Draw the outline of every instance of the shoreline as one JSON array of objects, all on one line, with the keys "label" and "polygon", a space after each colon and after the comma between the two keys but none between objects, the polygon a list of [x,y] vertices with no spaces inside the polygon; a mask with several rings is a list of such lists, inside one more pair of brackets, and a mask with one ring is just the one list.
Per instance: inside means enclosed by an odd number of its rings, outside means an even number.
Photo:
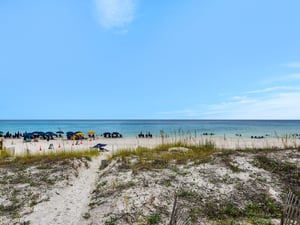
[{"label": "shoreline", "polygon": [[19,155],[28,153],[32,154],[37,153],[67,151],[78,151],[91,149],[94,146],[99,143],[106,144],[105,148],[110,152],[116,151],[122,149],[135,149],[138,147],[144,147],[153,148],[159,145],[173,143],[181,142],[185,144],[200,145],[204,145],[207,143],[213,143],[217,149],[230,149],[234,150],[241,149],[252,149],[277,148],[279,149],[296,148],[300,147],[300,139],[296,138],[274,138],[270,137],[266,138],[258,139],[240,137],[230,138],[224,138],[213,136],[203,136],[201,137],[171,137],[163,138],[159,137],[147,138],[136,138],[132,137],[118,138],[112,138],[96,137],[95,140],[88,139],[76,141],[61,139],[56,139],[48,141],[46,140],[39,140],[36,142],[24,142],[23,139],[4,139],[3,146],[5,148],[10,152],[14,154]]},{"label": "shoreline", "polygon": [[154,137],[159,138],[162,134],[166,137],[185,137],[183,136],[201,137],[205,134],[223,138],[225,136],[229,138],[234,138],[240,135],[245,138],[251,138],[251,136],[263,136],[267,138],[271,137],[274,138],[297,135],[300,138],[300,120],[65,120],[20,120],[0,121],[0,136],[6,136],[8,133],[12,135],[18,133],[22,134],[36,132],[51,133],[64,132],[65,134],[71,131],[80,131],[86,134],[90,131],[94,131],[97,136],[107,132],[119,132],[125,137],[135,138],[141,133],[151,133]]}]

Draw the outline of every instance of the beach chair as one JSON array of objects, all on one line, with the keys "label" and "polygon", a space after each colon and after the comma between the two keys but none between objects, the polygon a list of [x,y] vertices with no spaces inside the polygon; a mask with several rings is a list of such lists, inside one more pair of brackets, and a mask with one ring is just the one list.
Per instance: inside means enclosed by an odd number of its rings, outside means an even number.
[{"label": "beach chair", "polygon": [[98,144],[90,148],[93,149],[98,149],[100,151],[107,151],[107,149],[103,148],[107,145],[106,144],[98,143]]}]

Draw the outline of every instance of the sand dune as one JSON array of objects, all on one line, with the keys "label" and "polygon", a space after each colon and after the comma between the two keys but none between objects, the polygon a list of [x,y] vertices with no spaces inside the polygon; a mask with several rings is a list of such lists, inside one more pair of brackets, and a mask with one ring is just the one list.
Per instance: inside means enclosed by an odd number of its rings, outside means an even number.
[{"label": "sand dune", "polygon": [[[138,220],[135,214],[130,214],[130,203],[137,207],[145,213],[150,213],[158,205],[163,205],[170,210],[172,205],[171,194],[178,186],[187,184],[192,188],[200,192],[209,199],[213,196],[219,198],[218,193],[222,193],[226,196],[231,196],[233,189],[231,182],[237,182],[236,185],[246,185],[252,192],[257,188],[256,179],[266,180],[266,184],[258,184],[262,192],[268,191],[270,195],[275,201],[282,202],[279,197],[282,192],[282,184],[267,172],[261,169],[254,167],[251,163],[253,156],[237,154],[232,160],[243,172],[233,173],[217,160],[216,164],[204,164],[188,169],[180,168],[189,176],[183,176],[164,171],[159,175],[143,173],[133,177],[131,171],[120,173],[112,163],[105,171],[99,172],[100,161],[104,159],[112,152],[125,148],[135,148],[139,146],[152,147],[165,143],[181,141],[194,144],[198,143],[203,144],[211,140],[219,148],[234,149],[257,148],[276,148],[285,149],[289,147],[295,147],[300,145],[300,139],[255,139],[237,138],[227,139],[215,137],[209,138],[199,138],[184,138],[180,139],[168,138],[156,138],[148,139],[128,138],[112,139],[98,138],[94,140],[84,140],[76,145],[74,141],[63,140],[41,141],[29,143],[25,143],[21,140],[5,140],[4,146],[10,149],[14,148],[16,154],[27,153],[42,153],[53,151],[74,151],[88,149],[98,143],[105,143],[108,151],[93,159],[89,164],[88,168],[80,167],[78,175],[67,182],[63,181],[45,192],[50,199],[41,202],[32,207],[20,220],[24,222],[28,221],[34,225],[62,225],[103,224],[103,221],[109,221],[109,216],[125,215],[131,215],[133,220]],[[115,196],[109,194],[100,207],[92,208],[88,204],[100,204],[95,198],[93,191],[98,190],[100,184],[106,183],[107,191],[113,185],[126,185],[129,181],[137,186],[124,191]],[[170,188],[156,185],[169,177],[177,177],[174,181],[170,179]],[[299,164],[299,151],[289,152],[294,155],[293,163]],[[285,152],[281,151],[278,156],[272,155],[280,159],[291,160],[290,158],[285,158]],[[229,184],[222,183],[225,176]],[[53,144],[54,149],[48,149],[49,144]],[[211,178],[215,179],[216,184],[211,183]],[[278,220],[274,220],[274,224],[278,224]],[[105,193],[106,189],[99,189]],[[276,186],[271,182],[277,182]],[[23,188],[22,184],[17,187]],[[143,182],[147,181],[147,185]]]}]

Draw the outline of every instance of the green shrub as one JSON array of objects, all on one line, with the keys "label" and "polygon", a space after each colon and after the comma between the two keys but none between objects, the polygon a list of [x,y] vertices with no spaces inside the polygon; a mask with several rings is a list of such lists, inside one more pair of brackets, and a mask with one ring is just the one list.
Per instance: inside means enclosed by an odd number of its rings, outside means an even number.
[{"label": "green shrub", "polygon": [[150,214],[147,218],[148,225],[149,224],[151,225],[158,224],[161,220],[160,214],[156,213],[152,213],[154,214]]}]

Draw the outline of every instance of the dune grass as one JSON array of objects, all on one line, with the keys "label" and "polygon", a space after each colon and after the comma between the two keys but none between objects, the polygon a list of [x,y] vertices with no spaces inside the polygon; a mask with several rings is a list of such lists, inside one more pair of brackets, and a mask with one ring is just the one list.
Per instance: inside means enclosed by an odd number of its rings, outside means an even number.
[{"label": "dune grass", "polygon": [[[113,153],[108,160],[117,162],[117,173],[132,171],[132,175],[136,175],[140,174],[145,177],[143,172],[147,172],[158,180],[152,181],[157,184],[164,185],[171,190],[179,184],[178,179],[173,178],[174,173],[160,178],[155,177],[161,174],[160,169],[166,170],[171,170],[177,174],[189,174],[188,169],[198,163],[205,163],[210,162],[214,165],[228,168],[226,175],[215,174],[209,169],[205,170],[205,166],[199,167],[203,173],[209,173],[209,181],[213,185],[222,189],[222,185],[233,185],[232,191],[227,196],[219,195],[212,197],[209,190],[208,196],[203,195],[201,191],[195,191],[189,184],[178,189],[177,194],[181,202],[182,206],[186,208],[193,221],[197,221],[200,218],[206,218],[214,224],[225,225],[253,224],[258,225],[273,225],[272,218],[280,218],[282,206],[280,202],[273,198],[268,192],[268,187],[274,183],[266,180],[258,185],[256,173],[257,172],[245,169],[241,169],[239,163],[235,163],[236,157],[242,157],[251,163],[257,163],[253,166],[269,171],[272,171],[272,175],[284,176],[280,179],[287,186],[294,185],[298,185],[299,175],[299,168],[292,164],[268,157],[267,153],[274,153],[283,154],[285,150],[274,148],[251,149],[241,150],[217,149],[213,141],[209,141],[205,143],[190,145],[184,142],[176,142],[169,144],[163,144],[154,148],[146,148],[140,147],[136,149],[126,149]],[[237,173],[249,173],[249,183],[237,178]],[[184,147],[184,150],[170,151],[172,147]],[[149,216],[148,225],[157,218],[153,215]],[[140,183],[148,188],[148,180],[144,181],[142,177]],[[102,194],[109,187],[105,187],[97,192]],[[214,184],[215,179],[221,179]],[[226,176],[228,172],[232,177]],[[120,185],[124,191],[125,186]],[[223,179],[230,179],[228,182]],[[139,185],[137,181],[134,185]],[[177,164],[183,164],[178,167]],[[199,176],[208,176],[199,174]],[[159,211],[161,216],[164,215]]]},{"label": "dune grass", "polygon": [[[173,143],[169,144],[163,144],[153,148],[138,147],[137,149],[124,149],[119,151],[112,154],[108,160],[111,161],[115,159],[121,159],[125,167],[130,168],[133,170],[140,169],[138,170],[144,169],[148,170],[166,168],[170,164],[185,164],[192,161],[192,162],[199,163],[207,161],[212,154],[221,151],[221,150],[216,149],[215,144],[210,141],[203,144],[192,145],[180,142]],[[175,147],[184,147],[186,151],[170,151],[170,149]],[[136,159],[133,164],[130,159]]]},{"label": "dune grass", "polygon": [[52,162],[61,161],[69,159],[87,158],[86,159],[91,161],[91,157],[98,156],[100,151],[96,150],[92,150],[74,151],[65,151],[63,150],[55,152],[42,153],[30,154],[16,155],[12,155],[8,152],[6,150],[2,150],[1,152],[0,159],[0,167],[7,166],[25,165],[29,164],[33,164],[39,162]]},{"label": "dune grass", "polygon": [[6,158],[12,157],[12,155],[5,149],[1,150],[0,151],[0,160],[2,160]]},{"label": "dune grass", "polygon": [[299,197],[300,197],[300,170],[299,166],[295,163],[281,161],[271,158],[266,155],[259,155],[255,157],[254,165],[258,167],[277,175],[283,184],[284,183],[290,189]]}]

